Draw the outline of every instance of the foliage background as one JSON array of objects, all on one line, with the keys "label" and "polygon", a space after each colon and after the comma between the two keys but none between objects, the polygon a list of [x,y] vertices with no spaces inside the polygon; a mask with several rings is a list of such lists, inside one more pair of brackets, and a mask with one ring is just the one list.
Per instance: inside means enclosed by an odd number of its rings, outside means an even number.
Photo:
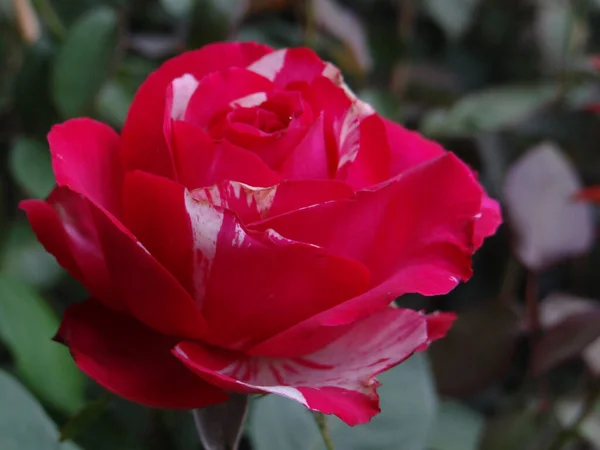
[{"label": "foliage background", "polygon": [[[592,57],[600,45],[600,0],[0,0],[0,450],[71,450],[200,449],[189,413],[149,410],[110,396],[77,371],[65,348],[51,341],[64,307],[85,297],[85,293],[40,247],[16,206],[23,197],[44,197],[54,186],[45,136],[52,124],[86,114],[120,128],[137,85],[165,58],[216,40],[258,40],[277,47],[307,45],[342,68],[351,87],[383,114],[442,142],[480,173],[482,184],[508,208],[507,222],[476,256],[473,280],[441,298],[402,297],[398,302],[407,307],[457,311],[461,317],[448,338],[381,377],[382,414],[369,424],[351,430],[332,418],[329,425],[338,450],[467,450],[600,449],[600,351],[594,342],[600,335],[600,258],[591,206],[574,203],[573,195],[582,186],[600,183],[599,121],[600,82]],[[254,401],[243,444],[245,450],[320,449],[322,445],[309,413],[294,403],[271,396]],[[537,158],[518,176],[513,173],[515,161],[539,144]],[[525,246],[534,245],[537,259],[522,263]]]}]

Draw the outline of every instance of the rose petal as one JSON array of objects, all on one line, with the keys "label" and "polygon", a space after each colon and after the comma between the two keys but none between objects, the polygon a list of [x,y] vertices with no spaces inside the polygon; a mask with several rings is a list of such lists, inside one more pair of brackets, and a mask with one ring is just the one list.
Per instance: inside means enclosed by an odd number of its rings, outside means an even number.
[{"label": "rose petal", "polygon": [[228,181],[206,188],[199,189],[192,192],[193,197],[198,200],[205,200],[215,206],[224,208],[234,212],[240,218],[242,222],[248,224],[316,204],[338,199],[349,198],[353,195],[353,190],[347,184],[334,180],[286,180],[275,186],[264,188],[259,188],[236,182]]},{"label": "rose petal", "polygon": [[142,244],[147,251],[162,264],[169,273],[174,276],[186,291],[191,295],[195,295],[194,289],[193,274],[191,269],[194,256],[193,248],[191,223],[187,214],[181,206],[182,187],[174,183],[161,182],[159,177],[140,171],[134,171],[127,174],[124,185],[124,194],[125,224],[130,231]]},{"label": "rose petal", "polygon": [[[206,334],[206,324],[192,299],[173,276],[151,256],[138,240],[113,217],[76,193],[66,188],[57,188],[49,199],[49,203],[56,212],[56,216],[52,217],[47,209],[44,213],[46,219],[51,219],[55,229],[59,225],[56,221],[61,222],[73,256],[84,279],[81,280],[86,288],[95,295],[101,295],[100,300],[111,308],[126,311],[148,325],[163,333],[181,337],[198,338]],[[47,225],[33,224],[40,236],[45,238],[48,250],[55,250],[56,243],[51,243],[47,240],[62,236],[54,234],[46,236],[40,230]]]},{"label": "rose petal", "polygon": [[271,231],[264,233],[247,233],[233,215],[227,211],[221,212],[207,202],[192,200],[189,196],[185,203],[194,231],[194,244],[204,258],[197,257],[197,269],[205,278],[205,296],[202,302],[202,311],[212,329],[212,337],[218,345],[239,349],[246,348],[346,299],[363,292],[368,284],[369,274],[361,264],[351,260],[333,255],[320,248],[290,241]]},{"label": "rose petal", "polygon": [[[380,183],[390,178],[390,169],[391,151],[389,145],[380,138],[385,135],[385,127],[380,117],[375,114],[371,114],[369,109],[364,110],[362,101],[348,111],[344,125],[350,129],[342,128],[340,150],[339,169],[336,177],[345,181],[357,190]],[[350,124],[346,125],[349,120]]]},{"label": "rose petal", "polygon": [[163,135],[163,125],[167,87],[175,79],[188,73],[197,80],[212,72],[232,67],[244,67],[273,50],[261,44],[245,42],[246,43],[217,43],[207,45],[198,50],[185,53],[164,63],[157,71],[150,75],[138,90],[130,109],[122,134],[124,164],[127,170],[138,169],[172,178],[175,175],[171,156]]},{"label": "rose petal", "polygon": [[231,352],[216,351],[196,342],[183,342],[178,344],[174,352],[189,368],[208,381],[225,389],[238,392],[251,392],[274,393],[295,400],[313,410],[336,415],[350,425],[364,423],[379,412],[376,389],[379,384],[374,377],[404,360],[417,350],[427,345],[432,338],[428,334],[427,317],[413,310],[387,308],[355,324],[327,346],[311,354],[294,358],[267,358]]},{"label": "rose petal", "polygon": [[488,197],[484,194],[482,202],[481,215],[475,225],[475,239],[474,243],[476,248],[480,248],[484,241],[484,239],[495,234],[502,222],[501,208],[498,202]]},{"label": "rose petal", "polygon": [[32,228],[38,239],[49,253],[56,257],[58,262],[92,294],[102,301],[106,306],[119,311],[126,310],[125,305],[118,302],[114,296],[106,263],[88,201],[68,189],[59,187],[52,192],[46,202],[39,200],[28,200],[21,202],[20,206],[26,213]]},{"label": "rose petal", "polygon": [[389,144],[391,149],[390,176],[394,176],[423,163],[431,159],[439,157],[446,153],[442,146],[436,142],[425,138],[417,132],[409,130],[397,123],[391,121],[385,118],[381,118],[386,130]]},{"label": "rose petal", "polygon": [[70,306],[66,312],[57,337],[67,344],[79,368],[106,389],[129,400],[151,407],[175,409],[186,409],[199,408],[227,400],[228,395],[220,389],[207,383],[192,373],[172,355],[171,351],[175,344],[174,339],[157,333],[133,319],[105,308],[93,300],[89,300],[83,303]]},{"label": "rose petal", "polygon": [[189,189],[204,187],[213,185],[224,180],[234,180],[254,186],[265,187],[277,184],[280,180],[280,176],[270,168],[257,155],[233,145],[227,141],[215,142],[202,130],[192,125],[182,122],[173,122],[173,148],[175,164],[179,181]]},{"label": "rose petal", "polygon": [[206,335],[207,330],[205,321],[193,300],[173,275],[168,272],[128,230],[98,209],[90,205],[112,282],[121,302],[125,303],[132,315],[145,324],[164,334],[175,336],[185,336],[191,338],[200,338]]},{"label": "rose petal", "polygon": [[[128,185],[135,183],[135,191],[139,202],[145,203],[142,216],[136,219],[136,229],[147,228],[137,233],[145,238],[149,249],[157,249],[157,255],[165,255],[169,248],[173,248],[173,260],[180,256],[185,261],[178,261],[180,272],[176,275],[181,279],[192,280],[194,296],[211,329],[211,342],[221,346],[239,349],[250,346],[348,298],[363,292],[368,283],[369,274],[361,264],[329,253],[317,247],[293,242],[278,236],[275,232],[248,233],[232,213],[215,206],[204,200],[197,200],[181,186],[165,178],[139,172],[128,179]],[[149,225],[147,219],[166,213],[177,222],[158,220]],[[193,252],[190,258],[189,247]]]},{"label": "rose petal", "polygon": [[[482,195],[481,190],[469,169],[456,157],[449,153],[443,156],[372,189],[358,192],[354,199],[329,202],[292,212],[254,225],[254,229],[265,230],[271,228],[291,239],[325,247],[336,253],[361,261],[368,266],[374,277],[372,282],[378,284],[405,270],[414,272],[416,267],[438,267],[443,270],[445,280],[439,280],[432,274],[426,273],[409,283],[412,289],[427,295],[443,294],[448,287],[446,273],[455,271],[454,285],[470,276],[470,257],[474,249],[473,228],[481,209]],[[409,292],[403,289],[398,294]]]},{"label": "rose petal", "polygon": [[285,88],[289,83],[305,81],[310,83],[313,79],[321,75],[326,65],[312,49],[302,47],[277,50],[272,52],[253,62],[248,68],[250,70],[269,79],[279,86]]},{"label": "rose petal", "polygon": [[271,81],[249,70],[242,68],[232,67],[206,76],[200,80],[199,84],[191,97],[184,116],[184,121],[197,126],[206,130],[217,113],[232,109],[234,102],[254,94],[271,91],[275,87]]},{"label": "rose petal", "polygon": [[284,179],[330,179],[329,158],[326,142],[326,138],[324,126],[324,118],[321,114],[307,132],[302,140],[289,155],[281,167],[280,172]]},{"label": "rose petal", "polygon": [[333,201],[285,214],[253,225],[253,229],[274,229],[291,239],[323,246],[335,253],[363,262],[372,273],[371,288],[364,293],[302,322],[251,350],[266,355],[301,354],[324,345],[313,332],[324,326],[335,326],[353,322],[386,306],[401,294],[416,292],[425,295],[438,295],[447,293],[461,281],[470,277],[471,256],[475,249],[476,236],[475,231],[482,200],[481,190],[469,169],[453,155],[447,154],[371,191],[360,191],[353,199]]},{"label": "rose petal", "polygon": [[83,195],[99,206],[109,211],[114,215],[118,217],[121,211],[120,201],[123,178],[123,171],[119,149],[120,141],[118,134],[105,124],[86,118],[68,120],[62,124],[54,126],[48,136],[53,168],[58,186],[66,186],[78,193]]}]

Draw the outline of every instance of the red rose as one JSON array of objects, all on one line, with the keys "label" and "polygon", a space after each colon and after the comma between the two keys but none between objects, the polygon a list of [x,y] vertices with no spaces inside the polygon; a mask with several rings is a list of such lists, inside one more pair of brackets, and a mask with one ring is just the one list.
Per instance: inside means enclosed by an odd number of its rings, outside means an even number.
[{"label": "red rose", "polygon": [[226,400],[228,391],[246,393],[273,393],[289,397],[314,410],[335,414],[350,425],[366,422],[379,411],[375,375],[390,368],[444,335],[454,318],[449,314],[426,315],[415,311],[388,307],[394,298],[406,293],[444,294],[471,275],[471,255],[500,224],[498,205],[487,197],[470,170],[453,155],[432,142],[385,119],[349,91],[338,70],[305,48],[275,50],[255,43],[219,43],[171,59],[147,79],[137,93],[120,137],[107,126],[89,119],[74,119],[53,128],[48,137],[58,186],[46,201],[30,200],[21,203],[40,241],[90,292],[92,299],[68,308],[57,337],[68,345],[79,368],[110,391],[145,405],[169,408],[197,408]]}]

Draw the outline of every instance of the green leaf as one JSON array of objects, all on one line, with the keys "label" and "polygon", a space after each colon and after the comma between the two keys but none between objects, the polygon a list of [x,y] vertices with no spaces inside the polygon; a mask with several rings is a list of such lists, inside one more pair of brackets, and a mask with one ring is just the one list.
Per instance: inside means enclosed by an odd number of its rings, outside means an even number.
[{"label": "green leaf", "polygon": [[85,114],[106,79],[110,62],[114,54],[117,42],[117,16],[111,9],[104,7],[99,7],[87,13],[74,24],[69,31],[67,38],[56,59],[53,74],[53,94],[56,105],[63,116],[68,118]]},{"label": "green leaf", "polygon": [[[381,413],[366,424],[351,428],[335,417],[328,417],[328,424],[335,448],[347,450],[363,450],[367,449],[388,450],[397,450],[400,442],[403,450],[425,450],[436,411],[437,401],[428,362],[424,354],[417,354],[395,368],[378,376],[383,385],[378,390],[381,401]],[[324,446],[316,425],[309,411],[300,404],[275,395],[270,395],[255,402],[249,430],[255,448],[262,450],[323,450]]]},{"label": "green leaf", "polygon": [[3,242],[0,260],[0,273],[41,288],[52,286],[64,272],[53,256],[49,254],[37,240],[28,223],[24,221],[16,221],[11,227]]},{"label": "green leaf", "polygon": [[539,85],[537,86],[512,86],[493,88],[466,96],[461,99],[447,111],[435,110],[424,117],[421,128],[424,133],[431,136],[468,136],[483,132],[499,131],[517,124],[526,119],[555,98],[557,90],[555,85]]},{"label": "green leaf", "polygon": [[97,98],[96,109],[101,119],[102,119],[117,127],[122,127],[125,122],[131,102],[133,98],[122,85],[115,81],[110,81],[102,87]]},{"label": "green leaf", "polygon": [[99,399],[86,405],[66,422],[61,428],[60,433],[60,439],[61,441],[73,439],[88,428],[90,424],[97,420],[103,413],[105,413],[109,405],[110,398],[106,395]]},{"label": "green leaf", "polygon": [[73,414],[84,405],[84,377],[78,370],[69,354],[67,348],[51,340],[58,328],[58,319],[47,303],[30,286],[5,276],[0,276],[0,338],[9,349],[14,356],[18,372],[22,378],[41,399],[56,408],[68,414]]},{"label": "green leaf", "polygon": [[18,138],[10,150],[9,165],[12,176],[19,186],[29,195],[39,198],[43,198],[47,196],[55,185],[54,175],[51,167],[50,154],[46,145],[38,141],[26,138]]},{"label": "green leaf", "polygon": [[193,0],[160,0],[160,3],[167,12],[173,16],[178,18],[186,16],[190,14],[193,4]]},{"label": "green leaf", "polygon": [[0,370],[0,421],[0,449],[5,450],[74,450],[79,449],[75,444],[68,442],[61,445],[58,440],[58,432],[54,424],[43,409],[18,381],[6,372]]},{"label": "green leaf", "polygon": [[474,13],[480,0],[423,0],[423,6],[426,11],[444,31],[451,39],[459,39],[468,29],[472,22]]},{"label": "green leaf", "polygon": [[434,432],[428,446],[432,450],[477,450],[485,422],[484,417],[479,413],[455,401],[445,401],[440,404],[437,418],[435,423]]}]

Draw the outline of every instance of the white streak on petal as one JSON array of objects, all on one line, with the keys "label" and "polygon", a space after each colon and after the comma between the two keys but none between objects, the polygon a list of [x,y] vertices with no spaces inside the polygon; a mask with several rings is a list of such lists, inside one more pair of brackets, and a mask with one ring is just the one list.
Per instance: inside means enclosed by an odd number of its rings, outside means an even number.
[{"label": "white streak on petal", "polygon": [[285,397],[292,399],[300,403],[306,407],[308,407],[308,403],[306,399],[301,392],[297,389],[292,387],[284,386],[273,386],[269,387],[265,387],[265,390],[271,393],[278,394]]},{"label": "white streak on petal", "polygon": [[171,119],[176,120],[181,120],[184,116],[189,102],[199,83],[192,74],[184,74],[184,75],[173,80],[171,85],[172,87],[172,96],[173,94],[172,105],[170,115]]},{"label": "white streak on petal", "polygon": [[232,243],[233,247],[242,247],[244,243],[246,235],[246,233],[239,223],[235,223],[234,233],[234,237]]},{"label": "white streak on petal", "polygon": [[338,169],[349,163],[353,162],[357,157],[360,147],[360,126],[363,120],[375,113],[375,110],[368,104],[359,100],[355,100],[354,104],[348,110],[341,125],[339,135],[339,146],[340,156],[338,164]]},{"label": "white streak on petal", "polygon": [[230,103],[230,106],[235,107],[252,107],[260,105],[267,100],[267,96],[265,92],[257,92],[244,97],[238,99]]},{"label": "white streak on petal", "polygon": [[273,81],[284,65],[287,51],[285,48],[268,54],[251,64],[247,69],[253,72],[263,76],[271,81]]},{"label": "white streak on petal", "polygon": [[216,255],[218,235],[223,225],[224,218],[224,214],[206,201],[199,201],[194,199],[190,193],[186,189],[185,196],[185,206],[190,218],[192,229],[194,245],[194,279],[195,299],[200,305],[203,300],[205,295],[207,281],[209,279],[212,263]]}]

